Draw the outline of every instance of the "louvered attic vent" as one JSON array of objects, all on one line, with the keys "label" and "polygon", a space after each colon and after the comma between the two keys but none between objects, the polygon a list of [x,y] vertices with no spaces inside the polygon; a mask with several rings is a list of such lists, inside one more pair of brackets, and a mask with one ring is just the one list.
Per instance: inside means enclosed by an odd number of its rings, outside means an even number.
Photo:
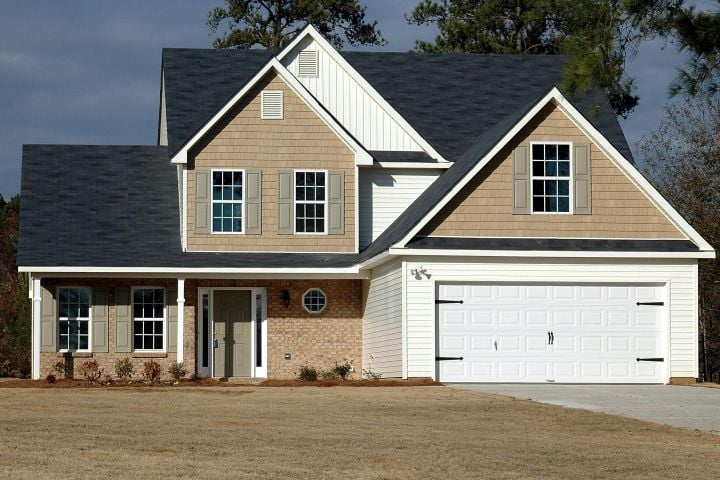
[{"label": "louvered attic vent", "polygon": [[315,50],[306,50],[300,52],[298,58],[298,77],[318,77],[318,52]]},{"label": "louvered attic vent", "polygon": [[268,120],[283,120],[283,91],[267,91],[263,91],[261,97],[261,119]]}]

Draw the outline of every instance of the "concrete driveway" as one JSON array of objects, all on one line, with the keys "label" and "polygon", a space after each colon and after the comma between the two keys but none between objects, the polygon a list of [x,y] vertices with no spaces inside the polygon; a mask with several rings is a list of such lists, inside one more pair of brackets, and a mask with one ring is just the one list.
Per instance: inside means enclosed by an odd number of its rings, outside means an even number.
[{"label": "concrete driveway", "polygon": [[680,427],[692,428],[713,433],[720,434],[720,389],[699,387],[653,385],[573,385],[551,384],[448,384],[454,388],[503,395],[573,408],[579,408]]}]

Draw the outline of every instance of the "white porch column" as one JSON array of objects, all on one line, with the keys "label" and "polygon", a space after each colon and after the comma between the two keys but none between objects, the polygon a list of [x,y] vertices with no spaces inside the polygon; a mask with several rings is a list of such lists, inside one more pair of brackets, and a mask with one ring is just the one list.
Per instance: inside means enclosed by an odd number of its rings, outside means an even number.
[{"label": "white porch column", "polygon": [[184,362],[184,313],[185,297],[184,293],[185,287],[185,278],[178,278],[177,281],[177,323],[177,351],[176,355],[177,357],[176,362]]},{"label": "white porch column", "polygon": [[32,339],[32,360],[31,364],[32,376],[33,379],[40,379],[40,351],[41,341],[40,336],[41,314],[42,310],[41,299],[41,278],[39,277],[31,276],[32,290],[32,327],[31,331]]}]

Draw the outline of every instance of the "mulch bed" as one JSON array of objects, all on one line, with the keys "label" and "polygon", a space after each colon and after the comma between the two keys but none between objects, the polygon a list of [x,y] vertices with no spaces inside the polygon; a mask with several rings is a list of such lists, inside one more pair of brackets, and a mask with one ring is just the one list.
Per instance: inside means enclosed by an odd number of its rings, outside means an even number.
[{"label": "mulch bed", "polygon": [[85,380],[71,379],[58,379],[53,383],[49,383],[45,380],[11,379],[0,382],[0,388],[96,388],[100,387],[109,388],[137,388],[160,387],[402,387],[425,386],[442,386],[442,384],[429,378],[421,378],[406,380],[398,379],[364,380],[319,380],[315,382],[310,382],[291,379],[266,380],[258,383],[224,381],[217,379],[203,379],[196,381],[184,379],[179,382],[165,381],[158,383],[152,383],[141,381],[126,382],[115,380],[109,383],[94,385]]}]

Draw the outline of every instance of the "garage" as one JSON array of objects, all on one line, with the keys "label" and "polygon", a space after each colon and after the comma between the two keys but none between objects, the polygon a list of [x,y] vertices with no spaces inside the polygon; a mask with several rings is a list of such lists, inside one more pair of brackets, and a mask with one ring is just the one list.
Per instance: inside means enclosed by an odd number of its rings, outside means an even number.
[{"label": "garage", "polygon": [[544,382],[570,383],[665,383],[667,379],[666,287],[662,284],[478,284],[443,283],[438,285],[436,295],[436,377],[443,382]]}]

